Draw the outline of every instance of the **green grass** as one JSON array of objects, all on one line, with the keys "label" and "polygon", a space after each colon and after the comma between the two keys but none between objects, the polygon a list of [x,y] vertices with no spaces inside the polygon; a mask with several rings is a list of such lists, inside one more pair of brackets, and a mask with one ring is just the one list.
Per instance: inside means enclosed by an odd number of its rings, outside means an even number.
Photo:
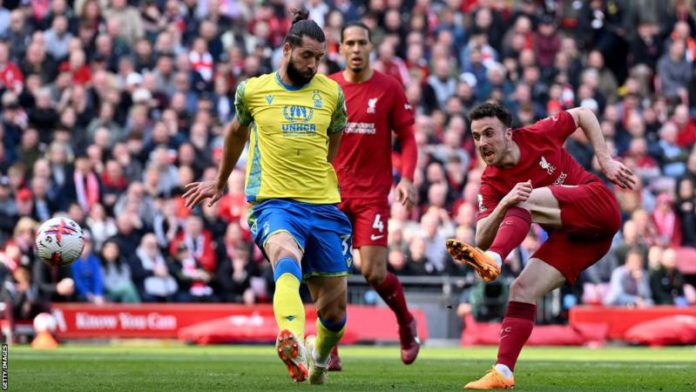
[{"label": "green grass", "polygon": [[[9,391],[250,391],[309,391],[315,387],[292,384],[271,346],[153,347],[98,346],[79,346],[65,345],[54,351],[37,351],[25,346],[11,346],[9,352]],[[516,372],[517,390],[532,391],[696,391],[696,347],[654,349],[648,348],[529,348],[524,351]],[[374,392],[383,391],[460,391],[464,383],[482,375],[495,357],[495,348],[424,348],[417,362],[409,367],[403,366],[398,359],[398,347],[341,347],[344,371],[330,374],[325,390]]]}]

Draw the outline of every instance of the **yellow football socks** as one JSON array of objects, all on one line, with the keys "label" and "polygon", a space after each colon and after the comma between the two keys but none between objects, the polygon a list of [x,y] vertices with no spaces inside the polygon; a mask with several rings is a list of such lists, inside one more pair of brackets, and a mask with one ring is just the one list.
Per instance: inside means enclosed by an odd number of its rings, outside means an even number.
[{"label": "yellow football socks", "polygon": [[305,310],[299,292],[300,282],[296,276],[291,273],[285,273],[276,279],[276,287],[273,299],[273,305],[274,313],[278,327],[280,331],[287,329],[291,331],[300,342],[304,339],[305,319]]},{"label": "yellow football socks", "polygon": [[327,364],[329,356],[334,346],[339,342],[345,331],[345,317],[341,322],[335,323],[324,321],[320,318],[318,318],[316,323],[317,333],[315,344],[315,349],[316,361],[321,364]]}]

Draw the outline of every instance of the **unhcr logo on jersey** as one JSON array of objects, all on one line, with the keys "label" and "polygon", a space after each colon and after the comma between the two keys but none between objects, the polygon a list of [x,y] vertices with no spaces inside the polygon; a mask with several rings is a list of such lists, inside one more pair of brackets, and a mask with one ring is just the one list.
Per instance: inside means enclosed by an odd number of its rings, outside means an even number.
[{"label": "unhcr logo on jersey", "polygon": [[313,109],[298,105],[285,105],[283,108],[283,115],[286,120],[294,123],[297,122],[302,122],[306,123],[312,119],[314,110]]},{"label": "unhcr logo on jersey", "polygon": [[308,122],[313,118],[314,109],[298,105],[285,105],[282,111],[284,119],[289,122],[285,122],[280,126],[284,136],[303,136],[316,133],[316,124]]}]

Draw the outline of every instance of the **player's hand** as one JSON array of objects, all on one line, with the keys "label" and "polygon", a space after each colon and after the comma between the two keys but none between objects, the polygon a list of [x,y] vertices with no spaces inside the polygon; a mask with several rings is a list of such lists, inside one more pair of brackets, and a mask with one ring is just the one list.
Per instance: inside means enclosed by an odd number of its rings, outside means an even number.
[{"label": "player's hand", "polygon": [[415,205],[416,201],[416,191],[415,187],[411,181],[403,177],[396,187],[397,193],[397,201],[406,207],[407,211],[410,212]]},{"label": "player's hand", "polygon": [[515,206],[516,205],[527,200],[530,196],[533,189],[530,179],[529,181],[517,183],[513,188],[501,201],[501,203],[509,207]]},{"label": "player's hand", "polygon": [[624,189],[634,189],[637,183],[637,180],[631,170],[622,163],[613,159],[600,164],[603,172],[608,180]]},{"label": "player's hand", "polygon": [[190,183],[185,186],[185,192],[182,197],[184,198],[186,207],[191,209],[204,200],[210,198],[209,205],[210,207],[221,198],[223,194],[223,189],[219,189],[217,186],[216,181],[204,181],[202,182],[196,182]]}]

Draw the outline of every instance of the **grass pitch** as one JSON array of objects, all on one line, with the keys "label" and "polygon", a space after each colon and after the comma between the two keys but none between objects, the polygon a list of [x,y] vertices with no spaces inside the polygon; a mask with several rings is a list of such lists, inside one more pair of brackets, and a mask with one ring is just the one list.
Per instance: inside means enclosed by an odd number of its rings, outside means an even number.
[{"label": "grass pitch", "polygon": [[[292,383],[281,362],[275,355],[272,346],[220,346],[206,347],[184,346],[162,347],[86,346],[65,345],[54,351],[37,351],[25,346],[9,347],[8,385],[11,391],[254,391],[303,391],[316,390],[377,392],[382,391],[461,391],[464,383],[479,377],[490,367],[495,357],[495,348],[423,348],[416,363],[408,367],[401,364],[397,347],[341,347],[344,371],[330,374],[327,385],[320,387]],[[516,369],[516,391],[696,391],[696,347],[664,348],[597,348],[526,348]]]}]

